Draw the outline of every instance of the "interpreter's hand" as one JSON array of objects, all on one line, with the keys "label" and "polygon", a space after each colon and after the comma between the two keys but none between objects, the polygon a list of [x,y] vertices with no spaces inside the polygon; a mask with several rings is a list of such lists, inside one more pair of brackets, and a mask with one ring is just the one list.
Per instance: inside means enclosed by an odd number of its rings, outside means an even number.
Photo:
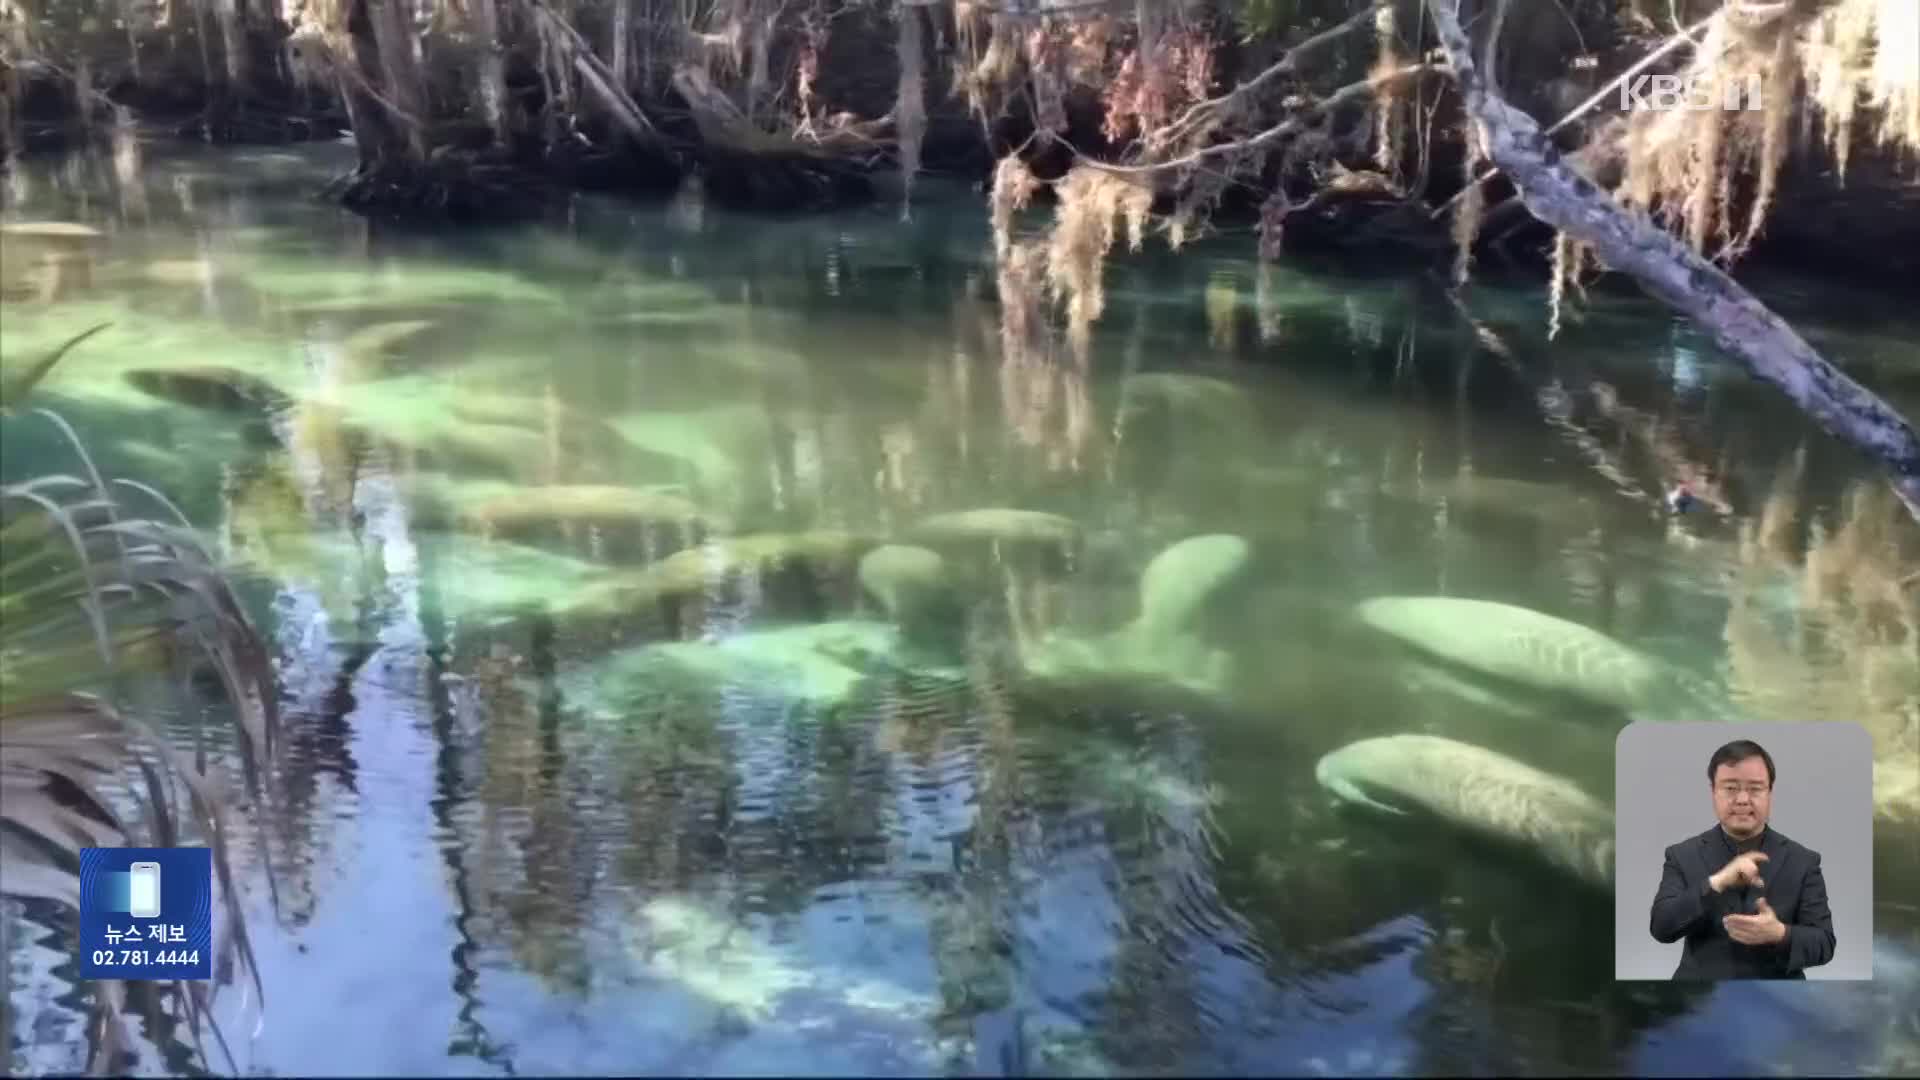
[{"label": "interpreter's hand", "polygon": [[1760,864],[1768,860],[1769,856],[1761,852],[1749,852],[1738,855],[1709,878],[1710,884],[1715,892],[1724,892],[1727,888],[1751,885],[1757,887],[1763,887],[1764,883],[1760,876]]},{"label": "interpreter's hand", "polygon": [[1728,915],[1723,918],[1723,925],[1732,939],[1745,945],[1773,945],[1784,939],[1788,929],[1773,911],[1764,897],[1757,902],[1757,913],[1752,915]]}]

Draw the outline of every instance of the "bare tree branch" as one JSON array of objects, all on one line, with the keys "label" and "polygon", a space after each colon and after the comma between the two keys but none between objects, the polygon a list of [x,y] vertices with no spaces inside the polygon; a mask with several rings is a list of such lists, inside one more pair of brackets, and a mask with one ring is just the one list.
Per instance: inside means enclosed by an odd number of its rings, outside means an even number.
[{"label": "bare tree branch", "polygon": [[[992,3],[977,0],[970,5],[975,10],[1012,19],[1038,19],[1057,16],[1074,16],[1115,8],[1132,0],[1063,0],[1050,4],[1024,4],[1016,7],[1003,3]],[[935,7],[944,0],[899,0],[900,6]]]},{"label": "bare tree branch", "polygon": [[1371,98],[1382,86],[1436,70],[1432,65],[1416,64],[1402,67],[1377,77],[1352,83],[1311,104],[1285,121],[1246,138],[1218,144],[1163,162],[1126,166],[1100,162],[1074,151],[1079,162],[1092,168],[1119,175],[1143,176],[1194,166],[1210,158],[1262,148],[1307,130],[1322,116],[1341,107]]},{"label": "bare tree branch", "polygon": [[1227,109],[1234,106],[1273,79],[1294,72],[1303,58],[1353,30],[1370,23],[1378,9],[1386,5],[1383,0],[1356,13],[1341,23],[1293,46],[1277,61],[1252,78],[1225,94],[1192,105],[1168,127],[1166,138],[1158,140],[1163,146],[1187,136],[1195,125],[1213,118]]}]

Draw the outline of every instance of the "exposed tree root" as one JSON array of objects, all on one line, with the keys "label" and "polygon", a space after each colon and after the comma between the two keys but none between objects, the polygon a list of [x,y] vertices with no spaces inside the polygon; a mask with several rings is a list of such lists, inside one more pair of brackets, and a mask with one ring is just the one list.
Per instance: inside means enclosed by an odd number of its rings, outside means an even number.
[{"label": "exposed tree root", "polygon": [[870,201],[879,189],[872,173],[851,162],[830,156],[796,152],[780,153],[740,151],[720,146],[706,146],[699,154],[697,167],[706,196],[721,205],[781,211],[815,209]]},{"label": "exposed tree root", "polygon": [[366,163],[330,184],[326,193],[357,212],[378,216],[401,216],[472,223],[514,221],[538,217],[553,206],[560,192],[541,178],[515,166],[467,152],[454,151],[437,154],[423,165],[392,161],[383,166]]}]

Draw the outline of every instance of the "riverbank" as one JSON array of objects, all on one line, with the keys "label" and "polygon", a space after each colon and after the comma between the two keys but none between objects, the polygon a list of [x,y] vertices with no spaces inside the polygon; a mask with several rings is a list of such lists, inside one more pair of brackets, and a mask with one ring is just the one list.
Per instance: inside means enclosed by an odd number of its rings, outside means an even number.
[{"label": "riverbank", "polygon": [[[704,202],[736,210],[795,214],[911,200],[914,185],[928,177],[974,185],[986,199],[996,161],[1016,152],[1036,179],[1055,181],[1082,155],[1110,159],[1112,103],[1095,78],[1060,90],[1061,139],[1034,138],[1038,114],[1023,101],[999,100],[986,112],[947,69],[956,46],[936,19],[935,41],[922,40],[921,118],[910,141],[898,130],[904,45],[890,8],[839,11],[828,34],[768,30],[765,62],[806,76],[717,70],[731,83],[639,72],[632,56],[607,53],[626,74],[619,91],[598,89],[605,65],[587,53],[572,53],[585,77],[564,88],[524,40],[538,20],[502,34],[500,86],[508,101],[483,109],[456,60],[472,48],[441,28],[423,32],[422,116],[408,128],[295,69],[286,28],[241,20],[240,52],[208,51],[173,33],[135,48],[145,65],[106,52],[94,59],[93,95],[74,95],[72,71],[41,62],[0,71],[0,160],[12,157],[8,136],[29,154],[86,144],[112,154],[130,124],[142,139],[261,146],[347,138],[359,147],[360,162],[319,192],[371,217],[486,223],[547,217],[580,191],[659,199],[695,191]],[[1259,238],[1264,201],[1282,187],[1291,203],[1279,249],[1297,254],[1334,252],[1444,271],[1454,260],[1453,215],[1445,210],[1459,192],[1464,154],[1458,126],[1448,122],[1406,139],[1401,162],[1383,175],[1359,145],[1337,151],[1334,173],[1270,163],[1258,175],[1205,193],[1207,224]],[[1739,267],[1804,270],[1871,284],[1920,275],[1920,168],[1861,137],[1842,178],[1823,147],[1791,151],[1771,200],[1776,208]],[[1649,46],[1597,15],[1547,40],[1510,75],[1513,101],[1540,119],[1564,117],[1601,86],[1599,71],[1622,70]],[[1541,271],[1551,258],[1554,238],[1496,177],[1482,186],[1487,200],[1474,245],[1477,265]],[[1227,39],[1210,54],[1212,93],[1237,84],[1280,55],[1273,41]],[[1203,194],[1188,186],[1156,184],[1155,213],[1169,214]],[[1444,79],[1422,86],[1422,105],[1438,116],[1457,111]],[[1363,33],[1321,59],[1334,71],[1367,54]],[[615,31],[582,9],[578,32],[598,42]],[[1577,47],[1595,62],[1568,69],[1548,59]],[[1570,126],[1569,137],[1610,110],[1604,108]]]},{"label": "riverbank", "polygon": [[[637,153],[630,148],[581,148],[574,153],[514,155],[481,151],[445,157],[424,177],[411,178],[407,198],[387,197],[348,163],[332,181],[312,192],[391,223],[461,221],[480,224],[546,219],[561,215],[575,192],[622,196],[651,202],[689,195],[732,210],[780,214],[819,213],[901,201],[906,178],[897,168],[874,168],[851,172],[811,171],[800,161],[784,172],[739,170]],[[1843,187],[1821,163],[1795,162],[1783,176],[1781,201],[1786,205],[1736,268],[1736,277],[1789,271],[1813,273],[1875,289],[1920,275],[1920,183],[1902,178],[1896,162],[1872,157],[1854,164]],[[1336,198],[1288,219],[1285,250],[1294,255],[1323,255],[1445,271],[1454,256],[1447,221],[1393,199]],[[201,112],[177,110],[141,119],[138,139],[153,150],[172,144],[267,148],[352,139],[326,115],[273,116],[247,121],[240,127],[249,137],[205,138]],[[1475,265],[1528,273],[1543,271],[1551,255],[1552,232],[1515,205],[1476,242]],[[968,185],[984,204],[991,177],[986,142],[956,141],[943,149],[917,177],[922,191],[935,179],[945,191]],[[1220,232],[1246,234],[1249,246],[1258,247],[1258,206],[1245,196],[1224,201],[1210,222]],[[73,139],[42,136],[29,143],[32,158],[72,151]],[[1589,287],[1635,291],[1631,282],[1604,276]],[[110,141],[93,147],[111,154]],[[0,159],[0,177],[11,164]]]}]

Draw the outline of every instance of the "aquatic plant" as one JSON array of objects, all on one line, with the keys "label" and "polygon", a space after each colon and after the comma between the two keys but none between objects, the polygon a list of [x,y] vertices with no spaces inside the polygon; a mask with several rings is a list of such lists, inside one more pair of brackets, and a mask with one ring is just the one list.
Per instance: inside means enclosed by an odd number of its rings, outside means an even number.
[{"label": "aquatic plant", "polygon": [[[218,566],[167,498],[144,484],[101,476],[69,424],[48,409],[6,413],[6,424],[50,424],[72,447],[80,475],[54,473],[0,485],[0,782],[8,793],[0,811],[0,894],[78,911],[81,847],[209,845],[224,905],[214,941],[216,973],[238,965],[262,992],[232,874],[228,817],[244,803],[253,814],[272,812],[278,692],[266,648]],[[100,1072],[120,1072],[131,1043],[125,1013],[142,1011],[154,1038],[167,1026],[185,1024],[198,1046],[204,1023],[220,1038],[209,1012],[217,982],[126,983],[101,981],[92,987],[91,1065]],[[196,722],[190,745],[159,723],[168,673],[190,674],[196,663],[220,684],[245,787],[237,791],[210,758],[206,734]],[[142,501],[176,520],[135,516]],[[16,405],[30,386],[25,379],[9,392]]]}]

